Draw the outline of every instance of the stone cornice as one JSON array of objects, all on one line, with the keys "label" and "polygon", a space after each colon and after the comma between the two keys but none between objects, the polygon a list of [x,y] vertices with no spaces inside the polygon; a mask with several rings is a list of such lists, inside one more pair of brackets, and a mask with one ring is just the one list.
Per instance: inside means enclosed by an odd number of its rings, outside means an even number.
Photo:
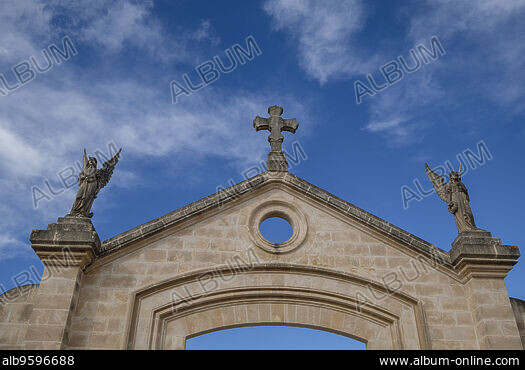
[{"label": "stone cornice", "polygon": [[49,224],[46,230],[33,230],[30,237],[33,249],[45,266],[70,267],[78,267],[82,268],[91,263],[99,252],[101,243],[97,234],[91,222],[88,218],[67,216],[59,218],[57,222]]},{"label": "stone cornice", "polygon": [[519,249],[515,246],[507,245],[502,245],[501,239],[492,237],[491,233],[483,230],[476,230],[463,232],[456,238],[452,244],[452,248],[449,253],[450,259],[459,275],[468,280],[474,277],[479,278],[505,278],[508,273],[517,262],[520,255]]}]

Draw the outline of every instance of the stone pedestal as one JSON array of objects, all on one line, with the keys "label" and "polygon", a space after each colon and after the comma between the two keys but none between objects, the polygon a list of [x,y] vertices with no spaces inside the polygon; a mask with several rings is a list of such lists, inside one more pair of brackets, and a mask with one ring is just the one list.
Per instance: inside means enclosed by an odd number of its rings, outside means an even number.
[{"label": "stone pedestal", "polygon": [[288,172],[288,165],[286,157],[284,153],[279,151],[272,151],[268,154],[267,165],[267,170],[270,172]]},{"label": "stone pedestal", "polygon": [[100,240],[89,218],[67,216],[58,219],[56,223],[49,224],[47,230],[33,230],[30,237],[32,247],[43,263],[45,268],[29,321],[29,327],[26,334],[24,345],[25,349],[63,349],[67,348],[71,314],[75,309],[84,267],[91,263],[100,250]]},{"label": "stone pedestal", "polygon": [[449,253],[451,261],[459,273],[466,281],[466,285],[470,291],[469,302],[470,309],[472,313],[480,349],[523,349],[520,336],[504,280],[508,273],[517,262],[520,255],[519,249],[515,246],[503,245],[500,239],[492,237],[491,233],[483,230],[461,232],[452,244],[452,248]]}]

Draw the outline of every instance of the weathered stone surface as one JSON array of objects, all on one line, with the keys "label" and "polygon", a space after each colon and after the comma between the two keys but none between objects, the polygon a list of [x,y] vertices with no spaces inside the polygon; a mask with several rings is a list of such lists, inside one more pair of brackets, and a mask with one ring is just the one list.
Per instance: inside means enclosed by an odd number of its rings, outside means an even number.
[{"label": "weathered stone surface", "polygon": [[284,131],[295,133],[299,125],[296,119],[286,119],[280,118],[283,112],[283,108],[276,106],[272,106],[268,108],[268,114],[270,114],[270,118],[262,118],[258,116],[253,120],[253,126],[257,131],[264,130],[270,131],[270,134],[268,138],[270,145],[270,151],[267,162],[267,171],[280,173],[281,172],[288,172],[288,163],[285,155],[282,151],[282,143],[284,138],[281,132]]},{"label": "weathered stone surface", "polygon": [[[46,266],[51,270],[59,269],[63,267],[70,267],[77,266],[81,268],[91,263],[96,255],[100,254],[101,248],[101,242],[89,218],[67,216],[65,217],[60,217],[56,223],[49,224],[47,230],[33,230],[30,237],[32,248]],[[63,268],[62,271],[65,274],[71,273],[72,269]]]},{"label": "weathered stone surface", "polygon": [[11,289],[0,296],[0,350],[5,349],[19,349],[23,347],[25,335],[29,324],[29,318],[33,309],[34,298],[39,287],[38,285],[26,285]]},{"label": "weathered stone surface", "polygon": [[121,149],[110,159],[106,161],[100,169],[97,169],[97,159],[94,157],[88,157],[86,153],[86,149],[84,149],[83,162],[81,173],[79,174],[78,181],[79,187],[69,215],[73,217],[87,218],[91,218],[93,214],[90,212],[92,205],[100,190],[107,185],[111,177],[115,167],[119,160]]},{"label": "weathered stone surface", "polygon": [[451,261],[457,270],[463,275],[469,277],[473,276],[482,277],[490,277],[499,276],[504,278],[511,269],[514,264],[516,264],[520,255],[519,249],[515,246],[507,245],[502,245],[501,240],[497,238],[492,237],[490,233],[482,230],[477,230],[473,231],[466,231],[459,234],[452,244],[452,248],[449,253]]},{"label": "weathered stone surface", "polygon": [[[61,219],[42,233],[34,233],[31,240],[52,274],[38,288],[29,310],[21,300],[0,309],[0,346],[15,343],[24,348],[118,349],[135,348],[184,348],[187,338],[211,330],[244,325],[268,324],[305,326],[332,331],[365,341],[368,349],[447,349],[517,348],[523,346],[503,279],[519,256],[518,248],[505,246],[489,234],[463,234],[455,241],[450,254],[383,220],[291,174],[267,172],[110,239],[99,246],[91,225],[78,220]],[[294,234],[285,253],[272,253],[254,241],[254,220],[261,210],[276,211],[293,221]],[[76,252],[73,264],[64,266],[65,257],[54,263],[48,256],[68,245]],[[268,248],[284,247],[282,243]]]},{"label": "weathered stone surface", "polygon": [[525,301],[515,298],[510,298],[510,300],[516,321],[517,326],[520,334],[523,347],[525,350]]},{"label": "weathered stone surface", "polygon": [[449,172],[449,182],[445,184],[445,180],[442,176],[431,170],[427,163],[425,164],[427,175],[431,181],[436,192],[440,199],[448,204],[448,211],[454,215],[455,220],[458,231],[460,233],[467,231],[484,231],[476,227],[472,211],[469,204],[470,200],[466,186],[463,183],[461,177],[461,164],[460,162],[459,172],[453,171]]},{"label": "weathered stone surface", "polygon": [[501,240],[497,238],[493,238],[490,232],[481,230],[479,231],[466,231],[459,234],[452,244],[452,248],[449,253],[452,264],[456,262],[460,256],[470,256],[507,259],[507,258],[516,259],[520,256],[519,250],[516,246],[502,245]]},{"label": "weathered stone surface", "polygon": [[33,248],[44,264],[46,277],[39,286],[31,312],[27,317],[28,327],[23,344],[23,348],[40,349],[62,349],[67,348],[70,338],[72,313],[76,311],[79,290],[84,268],[91,263],[100,251],[100,240],[89,218],[67,216],[59,218],[56,223],[49,224],[47,230],[33,230],[30,238]]},{"label": "weathered stone surface", "polygon": [[[227,203],[237,200],[243,195],[256,191],[266,185],[278,183],[299,191],[310,197],[323,202],[329,207],[333,207],[347,216],[354,218],[371,226],[391,237],[395,238],[404,243],[408,243],[416,249],[428,255],[444,264],[449,264],[449,257],[448,253],[425,241],[341,199],[321,189],[294,175],[287,173],[277,177],[267,173],[263,173],[235,185],[223,191],[202,199],[168,214],[102,242],[102,254],[105,255],[113,252],[133,242],[166,229],[197,215],[220,206],[224,207]],[[146,226],[150,232],[143,232]],[[253,184],[249,187],[245,187],[248,183]],[[235,193],[234,197],[228,196]],[[150,226],[155,224],[155,228]]]}]

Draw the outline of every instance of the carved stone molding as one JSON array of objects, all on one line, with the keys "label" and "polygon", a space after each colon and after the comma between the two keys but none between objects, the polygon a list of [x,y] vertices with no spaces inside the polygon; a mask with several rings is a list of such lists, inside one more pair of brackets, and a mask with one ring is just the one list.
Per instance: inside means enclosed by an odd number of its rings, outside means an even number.
[{"label": "carved stone molding", "polygon": [[66,217],[59,218],[57,222],[49,224],[47,230],[33,230],[30,237],[32,248],[46,266],[78,267],[83,268],[92,262],[100,250],[101,242],[91,222],[88,218],[80,217]]},{"label": "carved stone molding", "polygon": [[[212,331],[236,327],[256,325],[288,325],[315,328],[341,334],[367,343],[367,349],[430,349],[430,339],[422,304],[407,294],[398,292],[387,293],[382,285],[352,275],[321,268],[284,264],[255,265],[250,271],[238,274],[225,265],[222,269],[214,268],[219,283],[216,289],[204,292],[198,278],[205,275],[206,271],[195,271],[137,291],[132,297],[128,322],[127,337],[123,349],[184,349],[186,339]],[[359,292],[365,294],[371,290],[384,297],[375,304],[359,302]]]},{"label": "carved stone molding", "polygon": [[[275,254],[281,254],[291,252],[300,246],[304,241],[306,237],[308,229],[308,225],[306,217],[298,208],[291,204],[280,200],[271,200],[260,205],[253,210],[250,216],[249,227],[249,235],[254,244],[267,252]],[[279,217],[284,219],[289,222],[293,230],[292,236],[286,241],[282,243],[273,243],[264,238],[260,232],[259,226],[265,220],[272,217]]]},{"label": "carved stone molding", "polygon": [[450,259],[459,275],[467,280],[473,277],[484,278],[505,278],[508,273],[517,262],[520,255],[519,249],[515,246],[507,245],[502,245],[501,239],[492,237],[491,233],[483,230],[466,231],[459,234],[452,244],[452,248],[450,252]]}]

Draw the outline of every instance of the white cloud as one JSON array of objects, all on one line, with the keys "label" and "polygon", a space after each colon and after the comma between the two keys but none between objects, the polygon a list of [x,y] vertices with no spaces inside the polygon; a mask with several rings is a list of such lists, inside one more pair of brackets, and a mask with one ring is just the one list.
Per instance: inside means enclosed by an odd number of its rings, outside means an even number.
[{"label": "white cloud", "polygon": [[40,35],[48,35],[51,31],[50,21],[52,16],[45,9],[44,3],[36,0],[5,0],[0,3],[0,12],[2,20],[0,23],[0,33],[2,36],[0,50],[3,62],[16,63],[23,59],[27,59],[29,55],[36,53],[40,49],[35,47],[35,41],[43,37]]},{"label": "white cloud", "polygon": [[267,0],[264,4],[263,8],[271,17],[273,28],[285,31],[297,44],[299,64],[310,77],[318,80],[322,84],[333,78],[348,77],[354,74],[366,73],[370,64],[370,58],[367,62],[360,49],[355,46],[355,34],[363,28],[365,16],[365,10],[361,0],[333,0],[329,1],[313,0]]},{"label": "white cloud", "polygon": [[[117,187],[156,180],[138,173],[136,169],[150,161],[169,158],[172,165],[197,163],[212,157],[243,170],[264,157],[268,144],[252,127],[251,123],[256,114],[263,115],[269,105],[280,104],[298,116],[308,116],[303,105],[290,96],[276,96],[274,91],[253,93],[245,91],[217,91],[214,85],[188,97],[176,105],[172,105],[168,79],[162,86],[144,85],[142,77],[131,74],[119,78],[99,75],[96,64],[78,71],[75,61],[84,57],[80,52],[74,59],[54,68],[6,96],[0,96],[0,207],[1,212],[0,259],[17,256],[18,251],[31,251],[27,240],[31,229],[44,227],[69,211],[76,187],[60,194],[49,201],[42,200],[34,211],[31,187],[36,186],[49,194],[42,180],[48,179],[55,190],[62,191],[57,172],[80,161],[84,146],[89,152],[99,149],[107,154],[107,143],[111,141],[123,148],[123,158],[112,180],[112,185]],[[218,40],[209,21],[203,21],[174,40],[164,36],[161,25],[151,16],[151,3],[126,1],[80,1],[72,2],[24,0],[8,0],[0,4],[2,43],[1,53],[9,56],[0,63],[3,73],[7,76],[12,63],[27,60],[50,42],[56,43],[64,33],[70,35],[76,46],[103,46],[105,64],[110,62],[129,46],[143,48],[153,64],[157,61],[157,56],[168,57],[173,53],[193,59],[199,58],[188,51],[199,42],[214,43]],[[111,193],[105,196],[104,207],[112,204]]]},{"label": "white cloud", "polygon": [[2,61],[11,65],[27,58],[31,55],[39,54],[41,49],[67,35],[75,42],[80,42],[97,47],[101,47],[106,53],[117,54],[125,47],[133,46],[162,61],[184,61],[191,57],[186,49],[194,43],[216,43],[218,39],[208,21],[203,20],[193,29],[181,31],[176,37],[166,37],[166,32],[159,21],[152,16],[153,1],[114,0],[110,2],[102,0],[79,0],[73,1],[51,0],[3,0],[0,4],[0,13],[2,17],[0,24],[0,32],[2,39],[0,50]]},{"label": "white cloud", "polygon": [[525,24],[522,20],[525,15],[525,1],[521,0],[480,0],[473,2],[460,2],[449,0],[427,1],[423,12],[411,19],[411,35],[414,39],[429,33],[437,34],[444,43],[459,44],[463,46],[447,56],[450,69],[458,71],[469,78],[472,82],[469,87],[472,92],[491,100],[497,105],[519,111],[525,108],[522,102],[525,92],[522,88],[521,82],[525,76],[523,66],[525,62],[525,46],[522,41],[525,30]]},{"label": "white cloud", "polygon": [[87,27],[83,28],[81,34],[85,40],[98,43],[114,52],[119,52],[126,41],[140,46],[147,46],[148,41],[158,45],[161,35],[155,24],[149,25],[146,22],[148,16],[150,4],[146,3],[141,4],[139,3],[121,2],[112,3],[105,11],[89,20],[90,22]]},{"label": "white cloud", "polygon": [[[430,37],[436,35],[447,51],[446,55],[428,65],[424,65],[415,73],[407,76],[400,82],[373,97],[366,96],[366,106],[369,111],[369,122],[363,127],[368,131],[385,136],[390,143],[400,145],[422,140],[429,126],[435,123],[431,113],[440,107],[453,114],[454,102],[475,96],[492,102],[495,106],[504,107],[507,117],[525,111],[525,92],[520,84],[525,78],[525,45],[522,41],[525,30],[525,0],[479,0],[475,1],[433,0],[412,3],[404,12],[408,30],[405,37],[408,47],[397,52],[378,48],[374,44],[364,45],[359,44],[358,35],[366,34],[365,21],[369,12],[365,3],[359,0],[335,1],[295,0],[266,0],[263,7],[270,17],[272,26],[288,35],[296,44],[299,65],[310,77],[324,83],[332,79],[362,79],[368,73],[377,74],[381,65],[393,59],[396,54],[408,55],[409,49],[421,43],[428,46]],[[465,82],[463,88],[444,87],[441,82],[448,80]]]},{"label": "white cloud", "polygon": [[0,234],[0,261],[5,260],[11,258],[21,257],[25,257],[29,256],[32,252],[31,247],[26,243],[21,242],[21,241],[11,237],[7,234]]},{"label": "white cloud", "polygon": [[188,33],[187,37],[188,39],[198,41],[207,40],[215,44],[219,42],[219,38],[216,36],[211,23],[209,20],[202,20],[199,25],[198,28]]},{"label": "white cloud", "polygon": [[431,122],[427,116],[429,107],[433,108],[440,107],[443,96],[442,88],[434,77],[433,68],[438,69],[439,59],[411,75],[406,76],[394,85],[378,93],[373,97],[367,97],[369,113],[369,121],[363,128],[368,131],[385,136],[390,145],[402,145],[417,142],[422,140]]},{"label": "white cloud", "polygon": [[[429,125],[435,123],[435,112],[439,109],[445,112],[445,116],[455,116],[456,102],[474,97],[479,100],[483,99],[505,109],[504,116],[508,117],[525,109],[523,101],[525,94],[520,82],[525,78],[525,46],[521,40],[525,31],[525,25],[521,20],[525,14],[525,1],[517,1],[481,0],[473,2],[446,0],[419,2],[420,7],[409,19],[410,30],[407,35],[407,40],[413,45],[421,43],[429,45],[428,39],[435,34],[447,51],[446,55],[419,70],[388,89],[367,100],[371,118],[365,129],[383,135],[396,144],[407,144],[421,140],[427,131]],[[460,81],[464,84],[461,88],[449,83],[442,85],[441,81]]]},{"label": "white cloud", "polygon": [[19,173],[24,173],[30,175],[38,174],[42,164],[41,158],[38,152],[15,132],[11,131],[4,127],[3,128],[0,122],[0,157],[2,161],[1,167],[3,172],[8,174]]},{"label": "white cloud", "polygon": [[378,121],[369,123],[366,127],[369,131],[374,132],[379,132],[385,130],[399,127],[400,125],[401,124],[407,121],[406,117],[396,117],[398,118],[393,118],[387,121]]},{"label": "white cloud", "polygon": [[459,32],[474,33],[478,32],[487,33],[491,33],[497,29],[511,17],[516,15],[525,9],[525,2],[522,0],[479,0],[471,2],[467,1],[443,0],[427,0],[421,3],[424,7],[423,11],[411,18],[411,32],[409,33],[412,37],[416,37],[439,31],[439,35],[444,38],[452,36]]},{"label": "white cloud", "polygon": [[[6,220],[17,220],[16,229],[29,230],[55,221],[57,217],[67,213],[74,197],[74,189],[67,191],[49,201],[39,200],[37,210],[33,210],[32,186],[37,186],[47,194],[51,194],[42,181],[48,178],[56,191],[63,189],[56,172],[81,160],[82,148],[86,147],[88,151],[99,149],[107,153],[107,143],[111,141],[123,148],[123,159],[112,182],[116,186],[129,186],[125,179],[141,179],[133,164],[146,163],[157,158],[172,158],[174,164],[183,162],[187,165],[196,164],[210,157],[221,158],[228,164],[234,165],[241,171],[263,159],[268,150],[266,141],[253,130],[251,123],[256,114],[263,115],[267,107],[267,102],[276,99],[295,115],[307,116],[305,107],[290,97],[278,97],[273,94],[238,92],[234,95],[216,93],[210,88],[187,98],[185,104],[171,105],[168,87],[164,97],[131,81],[110,83],[104,82],[81,87],[70,84],[59,89],[34,82],[0,100],[0,144],[6,144],[0,151],[0,167],[6,177],[4,186],[0,187],[0,197],[5,208],[0,226],[4,230],[12,230],[15,224],[6,224]],[[15,233],[0,240],[0,248],[7,247],[19,236]],[[105,194],[106,202],[111,202],[111,194]],[[130,89],[141,94],[127,94]]]}]

